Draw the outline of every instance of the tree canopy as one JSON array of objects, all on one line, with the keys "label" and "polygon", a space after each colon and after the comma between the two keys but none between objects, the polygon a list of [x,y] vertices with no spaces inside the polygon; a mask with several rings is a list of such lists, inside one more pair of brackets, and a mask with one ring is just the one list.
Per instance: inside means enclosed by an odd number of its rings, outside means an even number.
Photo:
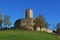
[{"label": "tree canopy", "polygon": [[37,15],[39,16],[35,18],[34,23],[35,23],[34,27],[41,27],[39,28],[46,27],[47,29],[48,24],[43,15]]},{"label": "tree canopy", "polygon": [[2,29],[2,14],[0,14],[0,26]]},{"label": "tree canopy", "polygon": [[6,15],[4,17],[4,25],[7,27],[11,25],[10,16]]}]

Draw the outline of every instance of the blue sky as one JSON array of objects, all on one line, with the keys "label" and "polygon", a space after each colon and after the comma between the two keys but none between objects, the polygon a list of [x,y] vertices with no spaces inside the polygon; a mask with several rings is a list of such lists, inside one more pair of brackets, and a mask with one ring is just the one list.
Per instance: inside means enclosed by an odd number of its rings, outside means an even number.
[{"label": "blue sky", "polygon": [[28,7],[29,8],[33,10],[34,18],[38,16],[40,14],[42,14],[48,22],[49,23],[51,24],[50,28],[54,28],[52,27],[54,23],[54,25],[57,24],[59,21],[60,23],[60,0],[0,0],[0,11],[1,11],[3,16],[6,15],[10,15],[11,17],[12,27],[14,23],[17,19],[22,18],[26,17],[25,16],[25,11]]}]

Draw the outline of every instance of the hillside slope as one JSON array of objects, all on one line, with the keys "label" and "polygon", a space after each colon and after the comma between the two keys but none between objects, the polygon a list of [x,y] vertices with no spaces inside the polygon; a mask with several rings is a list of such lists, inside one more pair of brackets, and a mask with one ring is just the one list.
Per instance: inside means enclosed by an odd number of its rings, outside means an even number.
[{"label": "hillside slope", "polygon": [[9,31],[0,31],[0,40],[58,40],[55,35],[44,32],[33,31],[29,31],[17,30],[11,30]]}]

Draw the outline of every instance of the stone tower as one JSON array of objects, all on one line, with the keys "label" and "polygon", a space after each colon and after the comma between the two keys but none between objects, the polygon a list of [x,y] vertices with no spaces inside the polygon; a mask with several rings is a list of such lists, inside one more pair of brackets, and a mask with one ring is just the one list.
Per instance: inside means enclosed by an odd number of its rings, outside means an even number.
[{"label": "stone tower", "polygon": [[33,11],[30,9],[26,9],[25,13],[26,11],[26,13],[25,17],[28,18],[33,18]]},{"label": "stone tower", "polygon": [[17,20],[16,21],[14,25],[16,26],[14,27],[20,29],[18,28],[23,29],[33,30],[33,25],[34,25],[33,21],[34,21],[33,15],[33,11],[30,9],[26,9],[25,12],[25,18],[24,18]]}]

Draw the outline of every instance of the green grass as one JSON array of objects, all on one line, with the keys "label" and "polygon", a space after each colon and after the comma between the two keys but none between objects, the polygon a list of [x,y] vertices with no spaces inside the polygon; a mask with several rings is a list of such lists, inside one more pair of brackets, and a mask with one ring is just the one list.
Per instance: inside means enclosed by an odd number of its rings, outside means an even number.
[{"label": "green grass", "polygon": [[56,36],[55,35],[44,32],[36,31],[29,31],[17,30],[11,30],[7,31],[0,31],[0,40],[58,40]]}]

